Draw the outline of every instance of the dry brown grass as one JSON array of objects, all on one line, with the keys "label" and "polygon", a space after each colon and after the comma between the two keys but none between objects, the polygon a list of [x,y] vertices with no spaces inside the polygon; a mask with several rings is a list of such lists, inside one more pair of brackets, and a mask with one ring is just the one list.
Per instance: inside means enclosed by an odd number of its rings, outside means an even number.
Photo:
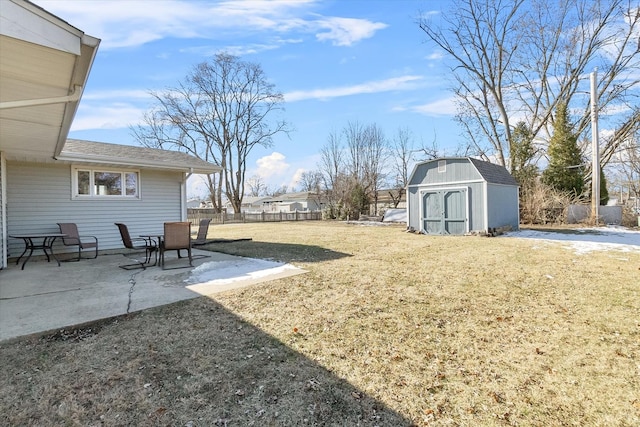
[{"label": "dry brown grass", "polygon": [[311,222],[216,226],[210,235],[223,238],[253,237],[253,241],[210,245],[214,249],[234,254],[287,261],[307,269],[309,273],[219,295],[163,307],[52,336],[23,339],[0,345],[0,425],[361,425],[526,425],[627,426],[640,425],[640,253],[596,252],[578,256],[561,245],[514,238],[435,237],[404,233],[402,227],[364,227],[341,223]]}]

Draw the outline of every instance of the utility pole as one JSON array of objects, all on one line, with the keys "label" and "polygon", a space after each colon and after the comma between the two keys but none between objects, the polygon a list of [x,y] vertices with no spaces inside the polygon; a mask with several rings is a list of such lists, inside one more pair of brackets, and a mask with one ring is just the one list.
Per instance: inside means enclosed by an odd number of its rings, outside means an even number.
[{"label": "utility pole", "polygon": [[598,108],[597,85],[597,69],[596,67],[590,76],[591,88],[591,113],[592,135],[592,218],[597,226],[599,219],[600,189],[600,159],[598,135]]}]

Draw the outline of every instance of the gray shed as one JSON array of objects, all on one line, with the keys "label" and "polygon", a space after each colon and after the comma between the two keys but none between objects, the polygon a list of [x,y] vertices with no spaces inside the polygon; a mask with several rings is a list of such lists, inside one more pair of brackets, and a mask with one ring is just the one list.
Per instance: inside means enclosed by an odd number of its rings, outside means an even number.
[{"label": "gray shed", "polygon": [[410,228],[429,234],[463,234],[471,232],[487,232],[509,226],[516,231],[519,227],[519,188],[517,182],[504,167],[469,157],[461,158],[444,158],[427,161],[416,165],[410,177],[407,190],[407,223]]}]

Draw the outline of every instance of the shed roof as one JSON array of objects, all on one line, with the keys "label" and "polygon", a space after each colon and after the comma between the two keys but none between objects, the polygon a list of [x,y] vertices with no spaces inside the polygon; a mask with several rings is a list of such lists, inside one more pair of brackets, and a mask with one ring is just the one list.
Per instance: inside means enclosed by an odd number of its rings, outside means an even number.
[{"label": "shed roof", "polygon": [[153,148],[106,143],[72,139],[68,139],[61,153],[57,160],[81,163],[93,163],[147,168],[176,170],[201,174],[217,173],[221,171],[220,166],[205,161],[186,153],[175,151]]},{"label": "shed roof", "polygon": [[504,166],[499,165],[492,163],[469,157],[469,161],[474,165],[476,169],[487,182],[497,184],[518,186],[519,185],[515,179],[507,170]]},{"label": "shed roof", "polygon": [[439,162],[443,160],[448,161],[465,161],[471,164],[483,180],[489,183],[504,185],[519,186],[517,182],[505,167],[493,163],[470,157],[445,157],[424,161],[415,165],[409,181],[412,181],[413,177],[421,166]]}]

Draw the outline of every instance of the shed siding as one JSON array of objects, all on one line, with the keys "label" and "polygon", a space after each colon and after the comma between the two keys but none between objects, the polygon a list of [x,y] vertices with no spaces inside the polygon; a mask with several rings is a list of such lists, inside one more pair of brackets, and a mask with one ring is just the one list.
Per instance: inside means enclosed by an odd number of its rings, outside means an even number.
[{"label": "shed siding", "polygon": [[[419,231],[423,231],[422,214],[424,208],[423,193],[428,192],[438,192],[442,197],[446,197],[448,189],[452,191],[462,189],[466,190],[468,199],[468,208],[467,229],[472,232],[479,232],[488,231],[488,228],[496,228],[509,225],[517,230],[519,221],[518,208],[518,189],[517,184],[511,175],[503,167],[469,158],[448,158],[434,160],[423,163],[417,165],[412,174],[407,190],[407,218],[408,226]],[[446,165],[444,172],[439,166],[444,161]],[[460,232],[459,222],[453,232]],[[435,218],[431,218],[430,223],[436,224]]]},{"label": "shed siding", "polygon": [[[179,221],[181,217],[181,191],[182,173],[140,169],[140,199],[132,200],[115,199],[109,200],[90,199],[86,200],[71,200],[71,167],[67,165],[7,162],[7,234],[35,232],[58,232],[57,222],[76,222],[81,235],[93,235],[98,238],[100,249],[109,249],[122,248],[122,242],[115,222],[127,223],[132,236],[148,233],[162,233],[164,221]],[[8,247],[10,256],[18,256],[23,250],[23,241],[9,238]],[[57,242],[55,252],[67,252],[75,249],[63,247]]]},{"label": "shed siding", "polygon": [[498,228],[506,226],[510,226],[515,230],[519,229],[518,219],[519,221],[518,202],[518,187],[493,184],[489,184],[487,189],[489,204],[489,217],[488,224],[489,228]]},{"label": "shed siding", "polygon": [[464,159],[447,159],[445,172],[438,172],[438,162],[435,161],[424,164],[418,165],[408,185],[418,185],[428,183],[431,185],[442,184],[449,184],[457,182],[463,182],[483,179],[474,167],[470,165],[468,160]]}]

